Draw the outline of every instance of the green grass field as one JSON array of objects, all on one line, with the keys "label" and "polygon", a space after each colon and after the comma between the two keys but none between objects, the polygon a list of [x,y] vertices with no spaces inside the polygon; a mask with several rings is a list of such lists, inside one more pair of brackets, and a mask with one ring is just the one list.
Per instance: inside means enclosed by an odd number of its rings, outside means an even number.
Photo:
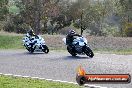
[{"label": "green grass field", "polygon": [[[94,38],[94,40],[89,41],[89,45],[93,47],[94,47],[93,50],[94,52],[103,53],[108,53],[123,54],[132,54],[132,50],[130,45],[129,43],[129,47],[126,46],[128,45],[124,45],[126,44],[122,45],[120,44],[123,42],[124,44],[124,40],[119,39],[121,40],[119,41],[120,43],[118,47],[118,45],[115,46],[117,46],[117,50],[116,47],[114,50],[112,43],[110,46],[110,43],[107,47],[107,44],[101,45],[103,43],[98,40],[99,39]],[[25,49],[23,45],[22,44],[22,39],[23,35],[19,34],[21,35],[15,34],[0,34],[0,49]],[[43,35],[42,38],[43,36],[45,40],[47,45],[48,46],[50,50],[66,50],[66,48],[62,41],[62,38],[65,36],[53,35]],[[130,43],[131,42],[131,38],[130,40],[128,39],[126,40]],[[116,41],[113,39],[112,42],[113,40],[115,44]],[[116,40],[118,40],[117,37]],[[121,46],[123,46],[121,48],[120,45]],[[123,48],[126,47],[128,47],[127,48]],[[118,41],[116,42],[118,43]],[[127,44],[127,41],[126,43]]]},{"label": "green grass field", "polygon": [[118,50],[108,49],[95,49],[93,50],[97,53],[109,54],[113,54],[126,55],[131,55],[132,53],[132,49],[122,49]]},{"label": "green grass field", "polygon": [[22,49],[23,48],[22,43],[22,36],[16,36],[4,35],[0,35],[0,49]]},{"label": "green grass field", "polygon": [[80,87],[77,85],[65,83],[55,82],[42,80],[27,78],[23,78],[10,76],[6,76],[0,75],[0,88],[83,88],[81,87]]}]

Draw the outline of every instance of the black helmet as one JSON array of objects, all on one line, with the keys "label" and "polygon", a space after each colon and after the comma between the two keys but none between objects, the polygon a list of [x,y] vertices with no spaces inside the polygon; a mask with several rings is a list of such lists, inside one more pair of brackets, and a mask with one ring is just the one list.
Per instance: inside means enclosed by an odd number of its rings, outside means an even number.
[{"label": "black helmet", "polygon": [[30,36],[31,34],[31,36],[34,35],[34,32],[31,28],[28,32]]},{"label": "black helmet", "polygon": [[74,34],[77,33],[73,30],[70,30],[69,33],[70,34]]}]

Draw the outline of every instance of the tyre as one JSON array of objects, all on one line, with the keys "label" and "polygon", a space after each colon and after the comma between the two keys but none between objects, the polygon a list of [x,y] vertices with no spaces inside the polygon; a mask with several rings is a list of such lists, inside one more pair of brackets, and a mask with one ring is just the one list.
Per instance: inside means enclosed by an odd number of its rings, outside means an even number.
[{"label": "tyre", "polygon": [[74,50],[73,52],[73,49],[71,47],[67,46],[67,49],[69,53],[73,56],[74,56],[78,55],[76,54]]},{"label": "tyre", "polygon": [[28,52],[33,53],[34,51],[34,49],[30,47],[29,47],[26,45],[24,45],[28,51]]},{"label": "tyre", "polygon": [[44,50],[43,48],[42,50],[43,52],[48,53],[49,51],[48,47],[45,45],[43,45]]},{"label": "tyre", "polygon": [[30,53],[30,49],[29,48],[25,48],[29,51]]},{"label": "tyre", "polygon": [[26,49],[30,52],[30,48],[25,45]]},{"label": "tyre", "polygon": [[84,50],[85,54],[90,57],[92,58],[94,55],[94,54],[90,48],[86,46]]},{"label": "tyre", "polygon": [[34,48],[30,48],[27,50],[31,53],[33,53],[35,49]]}]

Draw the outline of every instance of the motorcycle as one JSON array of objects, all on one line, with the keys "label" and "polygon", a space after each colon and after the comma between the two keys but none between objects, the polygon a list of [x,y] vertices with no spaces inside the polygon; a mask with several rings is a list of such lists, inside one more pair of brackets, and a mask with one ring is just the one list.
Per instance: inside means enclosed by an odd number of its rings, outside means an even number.
[{"label": "motorcycle", "polygon": [[22,42],[23,40],[23,44],[30,53],[33,53],[35,51],[41,51],[47,53],[49,52],[49,50],[46,44],[45,43],[44,39],[40,36],[38,35],[34,36],[31,38],[30,39],[28,34],[25,34],[27,35],[23,38]]},{"label": "motorcycle", "polygon": [[[94,55],[93,51],[90,49],[87,43],[87,39],[84,37],[78,37],[74,38],[74,39],[72,43],[73,46],[72,47],[67,45],[67,50],[72,56],[76,56],[78,54],[86,54],[88,56],[92,58]],[[62,40],[66,45],[66,38],[63,38]]]}]

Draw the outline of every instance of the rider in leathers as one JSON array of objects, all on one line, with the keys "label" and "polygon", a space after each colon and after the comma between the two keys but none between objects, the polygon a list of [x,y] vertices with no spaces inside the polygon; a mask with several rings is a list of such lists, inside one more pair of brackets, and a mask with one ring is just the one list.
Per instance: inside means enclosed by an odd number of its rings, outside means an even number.
[{"label": "rider in leathers", "polygon": [[74,39],[75,36],[77,36],[81,37],[81,35],[77,34],[76,33],[74,30],[70,30],[67,36],[66,37],[66,45],[67,43],[68,47],[72,47],[73,52],[75,49],[74,45],[72,43]]}]

